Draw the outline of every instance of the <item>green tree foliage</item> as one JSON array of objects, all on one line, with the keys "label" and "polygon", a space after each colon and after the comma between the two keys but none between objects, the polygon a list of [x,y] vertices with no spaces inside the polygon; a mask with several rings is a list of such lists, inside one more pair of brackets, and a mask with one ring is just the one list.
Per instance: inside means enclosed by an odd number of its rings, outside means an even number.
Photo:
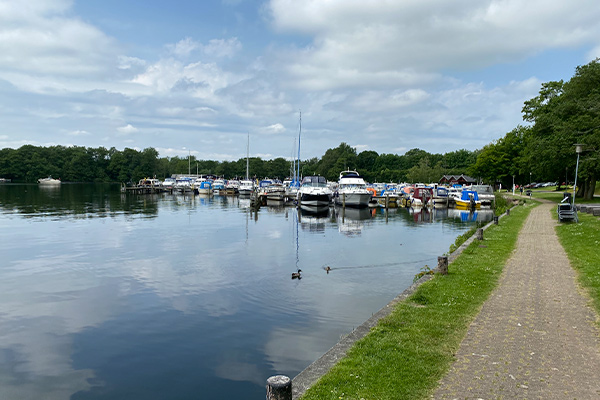
[{"label": "green tree foliage", "polygon": [[[39,178],[51,175],[67,182],[135,182],[146,177],[156,177],[162,179],[177,174],[214,174],[227,178],[244,177],[246,173],[246,157],[235,161],[198,160],[193,156],[159,158],[158,152],[153,148],[147,148],[141,151],[129,148],[120,151],[113,147],[109,149],[103,147],[95,148],[54,146],[50,147],[40,147],[25,145],[18,149],[0,149],[0,177],[9,178],[16,182],[36,182]],[[300,161],[300,168],[302,176],[320,174],[331,180],[337,180],[341,171],[348,169],[356,169],[370,182],[393,182],[406,181],[409,170],[417,181],[431,182],[439,180],[449,167],[454,169],[454,173],[465,173],[468,160],[474,160],[476,153],[463,150],[445,155],[431,154],[419,149],[414,149],[401,156],[394,154],[379,154],[374,151],[364,151],[357,155],[356,150],[344,142],[337,147],[326,151],[322,158],[314,158]],[[281,158],[266,160],[253,156],[249,161],[249,177],[260,178],[267,177],[283,179],[294,174],[291,161]],[[428,173],[422,174],[426,166]],[[416,175],[427,178],[416,179]]]},{"label": "green tree foliage", "polygon": [[468,170],[469,174],[493,185],[499,182],[505,187],[511,187],[513,176],[515,176],[515,183],[523,182],[528,174],[522,157],[525,147],[525,138],[530,128],[520,126],[512,131],[506,134],[505,137],[487,145],[480,151],[475,162]]},{"label": "green tree foliage", "polygon": [[560,181],[565,174],[565,169],[573,171],[570,175],[574,176],[576,158],[573,144],[580,143],[584,145],[584,151],[581,155],[579,174],[581,180],[577,194],[588,199],[592,198],[597,179],[600,173],[600,58],[585,65],[577,67],[575,75],[567,82],[550,82],[543,84],[538,96],[526,102],[523,108],[524,120],[534,123],[528,138],[525,155],[534,175],[544,179]]}]

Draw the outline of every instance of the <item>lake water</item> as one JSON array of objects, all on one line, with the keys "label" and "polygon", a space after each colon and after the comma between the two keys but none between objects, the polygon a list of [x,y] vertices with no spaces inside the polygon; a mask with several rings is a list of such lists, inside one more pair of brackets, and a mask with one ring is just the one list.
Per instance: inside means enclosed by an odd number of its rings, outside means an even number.
[{"label": "lake water", "polygon": [[[121,195],[118,185],[64,184],[57,188],[44,188],[34,185],[0,184],[0,399],[265,399],[265,381],[270,375],[283,374],[293,377],[412,283],[414,275],[425,265],[432,267],[458,236],[472,226],[475,215],[445,210],[418,212],[404,209],[346,210],[332,208],[324,215],[304,214],[291,207],[262,207],[258,213],[250,213],[247,200],[230,197],[211,197],[168,195]],[[290,277],[298,267],[303,271],[301,281]],[[479,213],[478,218],[491,219],[491,213]]]}]

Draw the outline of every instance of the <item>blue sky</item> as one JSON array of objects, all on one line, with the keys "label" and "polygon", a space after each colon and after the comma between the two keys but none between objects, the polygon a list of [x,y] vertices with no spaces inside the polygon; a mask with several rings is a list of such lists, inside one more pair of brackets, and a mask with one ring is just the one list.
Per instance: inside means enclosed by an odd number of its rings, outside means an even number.
[{"label": "blue sky", "polygon": [[460,149],[475,150],[499,138],[522,122],[521,109],[524,101],[536,96],[542,82],[571,78],[576,68],[600,56],[600,8],[595,0],[528,0],[463,0],[451,2],[439,0],[225,0],[201,1],[31,0],[24,2],[0,0],[0,147],[17,148],[25,144],[157,149],[161,156],[184,156],[190,152],[200,159],[236,160],[246,155],[246,135],[250,133],[250,154],[266,158],[293,156],[302,111],[302,158],[319,157],[343,141],[357,149],[400,154],[414,147],[438,154]]}]

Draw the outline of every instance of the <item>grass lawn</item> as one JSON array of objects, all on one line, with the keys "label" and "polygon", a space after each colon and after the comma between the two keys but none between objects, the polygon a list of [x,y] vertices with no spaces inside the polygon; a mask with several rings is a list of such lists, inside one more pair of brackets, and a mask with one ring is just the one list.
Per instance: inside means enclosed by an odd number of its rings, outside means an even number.
[{"label": "grass lawn", "polygon": [[572,266],[578,273],[579,280],[583,287],[586,288],[591,297],[596,310],[600,315],[600,256],[598,250],[600,247],[600,218],[584,213],[579,213],[579,223],[563,223],[557,226],[556,230],[560,241],[566,252]]},{"label": "grass lawn", "polygon": [[453,355],[457,350],[470,324],[495,286],[506,262],[514,249],[519,232],[534,203],[528,201],[524,207],[516,207],[511,210],[511,215],[500,219],[499,225],[494,225],[485,231],[483,242],[475,240],[450,266],[448,276],[439,275],[420,286],[414,294],[405,301],[398,304],[393,312],[379,323],[366,337],[356,343],[344,358],[304,394],[301,400],[344,399],[368,400],[405,399],[426,399],[437,386],[438,381],[447,371],[454,360]]}]

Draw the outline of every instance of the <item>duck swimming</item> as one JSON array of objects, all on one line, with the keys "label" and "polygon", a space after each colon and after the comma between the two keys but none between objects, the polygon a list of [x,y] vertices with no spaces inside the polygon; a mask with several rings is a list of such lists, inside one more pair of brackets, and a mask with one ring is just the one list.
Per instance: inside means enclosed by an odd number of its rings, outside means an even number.
[{"label": "duck swimming", "polygon": [[297,272],[292,273],[292,279],[301,279],[301,274],[302,270],[300,269],[298,269]]},{"label": "duck swimming", "polygon": [[331,269],[331,267],[330,266],[326,266],[325,270],[327,273],[328,275]]}]

